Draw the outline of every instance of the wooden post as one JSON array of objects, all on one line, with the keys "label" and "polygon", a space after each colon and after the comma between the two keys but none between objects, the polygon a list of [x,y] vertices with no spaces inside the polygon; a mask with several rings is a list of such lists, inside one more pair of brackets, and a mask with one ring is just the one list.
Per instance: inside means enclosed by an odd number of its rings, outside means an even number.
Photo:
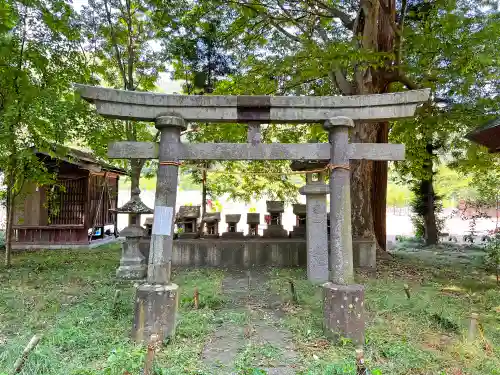
[{"label": "wooden post", "polygon": [[23,351],[22,355],[17,360],[14,365],[14,370],[13,368],[12,374],[16,374],[20,372],[28,356],[31,352],[37,345],[39,342],[42,336],[34,335],[28,344]]},{"label": "wooden post", "polygon": [[364,362],[364,352],[362,348],[358,348],[355,352],[356,352],[356,375],[366,375],[367,373],[366,368]]},{"label": "wooden post", "polygon": [[143,375],[153,375],[153,366],[156,349],[156,347],[158,340],[158,335],[154,334],[152,335],[151,335],[147,349],[147,352],[145,362]]},{"label": "wooden post", "polygon": [[473,342],[475,340],[476,336],[477,328],[477,324],[478,314],[476,313],[471,313],[470,318],[468,334],[468,340],[469,342]]},{"label": "wooden post", "polygon": [[199,308],[199,292],[197,287],[195,287],[194,294],[194,309],[198,310]]},{"label": "wooden post", "polygon": [[408,285],[406,283],[404,286],[404,290],[406,295],[409,300],[411,296],[410,293],[410,289]]},{"label": "wooden post", "polygon": [[[104,175],[104,181],[101,192],[97,207],[96,207],[92,222],[92,227],[90,235],[88,241],[90,243],[92,242],[92,238],[94,234],[94,231],[95,227],[102,201],[104,197],[104,191],[107,187],[107,172],[105,172]],[[103,218],[103,226],[104,224],[104,216]]]}]

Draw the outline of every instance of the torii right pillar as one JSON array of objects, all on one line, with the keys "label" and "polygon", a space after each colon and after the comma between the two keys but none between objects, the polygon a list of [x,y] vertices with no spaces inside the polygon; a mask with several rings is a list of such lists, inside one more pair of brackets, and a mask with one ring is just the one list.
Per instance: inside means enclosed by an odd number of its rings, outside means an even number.
[{"label": "torii right pillar", "polygon": [[331,171],[330,182],[330,259],[329,282],[323,284],[324,318],[324,332],[326,336],[336,340],[347,338],[360,345],[364,344],[364,285],[354,284],[353,254],[352,242],[349,156],[349,146],[348,142],[349,128],[354,126],[353,120],[347,117],[335,117],[325,122],[324,127],[329,132],[330,154],[330,165]]}]

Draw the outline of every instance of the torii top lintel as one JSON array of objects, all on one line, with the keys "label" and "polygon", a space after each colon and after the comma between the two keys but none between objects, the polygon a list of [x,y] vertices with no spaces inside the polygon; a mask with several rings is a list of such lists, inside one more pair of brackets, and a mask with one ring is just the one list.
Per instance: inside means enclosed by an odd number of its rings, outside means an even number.
[{"label": "torii top lintel", "polygon": [[128,91],[85,85],[75,84],[75,88],[84,99],[95,104],[99,114],[111,118],[145,121],[154,121],[157,117],[167,113],[182,118],[186,121],[221,122],[248,122],[253,121],[265,123],[319,123],[337,116],[345,116],[357,121],[377,121],[412,117],[418,104],[427,100],[430,93],[429,89],[383,94],[351,96],[202,96],[172,95],[143,92]]}]

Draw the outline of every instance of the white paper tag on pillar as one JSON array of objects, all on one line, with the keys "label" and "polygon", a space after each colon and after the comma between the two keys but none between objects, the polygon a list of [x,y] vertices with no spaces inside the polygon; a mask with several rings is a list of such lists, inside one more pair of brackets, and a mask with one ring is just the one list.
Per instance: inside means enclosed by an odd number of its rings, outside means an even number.
[{"label": "white paper tag on pillar", "polygon": [[152,235],[163,235],[170,236],[171,234],[173,214],[173,208],[166,206],[155,206],[154,211],[154,219],[152,231]]}]

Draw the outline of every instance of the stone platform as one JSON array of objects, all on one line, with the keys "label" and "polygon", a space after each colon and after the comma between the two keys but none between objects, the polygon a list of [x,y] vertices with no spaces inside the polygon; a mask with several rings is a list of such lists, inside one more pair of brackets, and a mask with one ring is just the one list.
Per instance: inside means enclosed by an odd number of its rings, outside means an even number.
[{"label": "stone platform", "polygon": [[[307,262],[306,247],[306,240],[299,238],[291,238],[275,239],[258,237],[260,238],[228,239],[178,239],[173,241],[172,267],[227,267],[248,268],[264,266],[285,267],[305,267]],[[141,238],[140,247],[141,252],[147,260],[149,253],[149,244],[150,238]],[[357,248],[355,239],[352,247]],[[356,268],[361,265],[355,263]],[[366,268],[365,264],[360,266]]]},{"label": "stone platform", "polygon": [[[249,268],[261,266],[295,267],[306,265],[306,245],[304,240],[284,239],[190,239],[179,239],[173,241],[172,267],[226,267]],[[140,250],[148,260],[149,250],[149,239],[145,238],[141,240]]]}]

